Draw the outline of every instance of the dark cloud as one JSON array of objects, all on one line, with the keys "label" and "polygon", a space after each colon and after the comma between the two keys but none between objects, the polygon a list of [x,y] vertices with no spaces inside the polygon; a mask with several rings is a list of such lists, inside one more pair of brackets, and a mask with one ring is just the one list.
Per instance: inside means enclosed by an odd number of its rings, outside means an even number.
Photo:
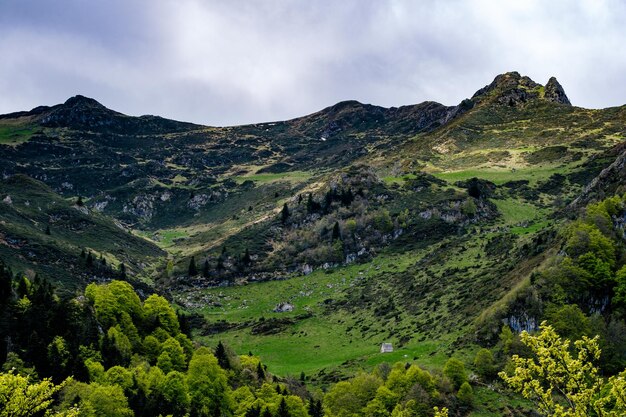
[{"label": "dark cloud", "polygon": [[605,107],[626,104],[626,55],[620,53],[626,40],[626,4],[618,0],[504,2],[496,0],[413,1],[409,0],[286,1],[114,0],[106,2],[25,0],[0,3],[0,113],[30,108],[42,104],[56,104],[77,93],[92,96],[111,108],[133,115],[149,113],[177,119],[217,125],[284,119],[306,114],[348,98],[389,107],[432,100],[454,105],[502,72],[516,70],[544,84],[552,74],[560,80],[574,104],[589,107]]}]

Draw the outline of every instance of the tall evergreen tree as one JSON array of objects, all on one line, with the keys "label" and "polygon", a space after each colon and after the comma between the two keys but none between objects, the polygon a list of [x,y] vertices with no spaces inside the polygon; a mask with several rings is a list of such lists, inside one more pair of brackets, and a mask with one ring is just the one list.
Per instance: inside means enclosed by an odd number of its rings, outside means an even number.
[{"label": "tall evergreen tree", "polygon": [[260,405],[253,405],[246,411],[245,416],[246,417],[260,417],[261,415],[261,409]]},{"label": "tall evergreen tree", "polygon": [[209,278],[210,274],[210,267],[208,259],[205,259],[205,261],[203,265],[203,269],[202,273],[203,277],[208,278]]},{"label": "tall evergreen tree", "polygon": [[124,280],[126,277],[126,268],[124,263],[122,262],[120,265],[119,269],[120,271],[120,275]]},{"label": "tall evergreen tree", "polygon": [[279,405],[277,412],[277,417],[291,417],[291,416],[287,407],[287,405],[284,396],[283,396]]},{"label": "tall evergreen tree", "polygon": [[84,206],[84,204],[83,200],[81,196],[78,196],[78,197],[75,204],[80,207]]},{"label": "tall evergreen tree", "polygon": [[229,358],[225,347],[221,341],[219,341],[215,351],[215,357],[216,357],[221,368],[226,369],[226,370],[231,368],[230,360]]},{"label": "tall evergreen tree", "polygon": [[188,269],[188,275],[191,276],[196,276],[198,275],[198,271],[196,265],[194,256],[192,256],[190,260],[189,266]]},{"label": "tall evergreen tree", "polygon": [[0,309],[6,305],[6,301],[10,298],[12,291],[12,273],[10,269],[0,259]]},{"label": "tall evergreen tree", "polygon": [[268,407],[265,407],[262,414],[261,413],[261,417],[273,417],[271,412]]},{"label": "tall evergreen tree", "polygon": [[251,259],[248,248],[246,248],[245,252],[242,258],[242,262],[245,266],[249,266],[251,263]]},{"label": "tall evergreen tree", "polygon": [[308,412],[310,416],[311,417],[323,417],[323,411],[322,404],[321,400],[315,400],[312,398],[309,399],[308,408]]},{"label": "tall evergreen tree", "polygon": [[341,236],[340,229],[338,221],[336,221],[333,227],[331,240],[333,241],[341,239]]},{"label": "tall evergreen tree", "polygon": [[50,235],[51,234],[50,227],[51,226],[47,225],[45,230],[45,234],[48,235]]},{"label": "tall evergreen tree", "polygon": [[83,248],[81,251],[80,257],[81,259],[85,259],[86,255],[85,251]]},{"label": "tall evergreen tree", "polygon": [[287,203],[284,203],[284,205],[281,211],[281,221],[284,225],[290,216],[290,212]]},{"label": "tall evergreen tree", "polygon": [[88,252],[86,259],[86,266],[88,267],[92,267],[94,263],[94,261],[93,256],[91,252]]},{"label": "tall evergreen tree", "polygon": [[256,370],[257,376],[260,381],[264,381],[266,377],[266,375],[262,365],[260,361],[259,362],[257,365],[257,369]]}]

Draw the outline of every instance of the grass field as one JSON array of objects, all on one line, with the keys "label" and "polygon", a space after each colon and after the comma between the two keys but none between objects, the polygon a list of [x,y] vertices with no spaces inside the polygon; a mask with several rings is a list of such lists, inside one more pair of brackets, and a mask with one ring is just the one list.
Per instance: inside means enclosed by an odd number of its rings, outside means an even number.
[{"label": "grass field", "polygon": [[303,182],[308,180],[314,175],[310,172],[304,171],[289,171],[291,172],[277,173],[265,173],[244,175],[232,177],[230,178],[240,184],[248,180],[261,184],[266,184],[281,181],[286,181],[294,183]]},{"label": "grass field", "polygon": [[546,180],[555,173],[561,173],[565,171],[566,167],[559,165],[547,165],[543,166],[539,166],[531,166],[517,169],[507,168],[499,168],[469,169],[456,171],[438,172],[432,172],[434,176],[452,183],[458,181],[463,181],[475,177],[487,180],[499,185],[503,184],[510,181],[523,180],[528,180],[531,186],[540,181]]},{"label": "grass field", "polygon": [[37,129],[35,126],[25,125],[5,124],[0,121],[0,145],[16,145],[28,141]]}]

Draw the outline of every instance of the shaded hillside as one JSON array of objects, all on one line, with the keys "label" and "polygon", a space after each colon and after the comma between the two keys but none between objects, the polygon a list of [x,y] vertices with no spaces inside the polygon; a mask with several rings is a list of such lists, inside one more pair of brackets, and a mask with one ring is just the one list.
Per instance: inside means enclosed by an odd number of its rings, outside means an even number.
[{"label": "shaded hillside", "polygon": [[[127,278],[137,282],[148,278],[145,267],[166,254],[152,243],[134,236],[108,218],[90,211],[86,207],[64,199],[42,183],[22,175],[17,175],[0,180],[0,256],[14,271],[26,272],[32,275],[39,274],[62,284],[66,287],[80,287],[93,280],[109,279],[122,276],[120,264],[125,264]],[[90,256],[92,261],[86,259]]]}]

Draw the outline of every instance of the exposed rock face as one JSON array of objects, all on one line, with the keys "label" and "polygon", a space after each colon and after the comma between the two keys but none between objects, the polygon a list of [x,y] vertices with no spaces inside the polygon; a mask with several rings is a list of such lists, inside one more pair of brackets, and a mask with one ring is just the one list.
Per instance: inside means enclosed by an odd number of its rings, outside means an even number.
[{"label": "exposed rock face", "polygon": [[522,76],[517,72],[510,72],[497,76],[492,83],[479,90],[473,95],[472,100],[476,102],[494,102],[501,105],[507,105],[513,107],[517,107],[522,106],[530,101],[543,99],[547,101],[569,105],[571,104],[562,87],[554,77],[551,77],[542,92],[542,85],[535,82],[527,76]]},{"label": "exposed rock face", "polygon": [[501,74],[496,77],[492,83],[479,90],[473,95],[472,100],[479,102],[489,101],[493,99],[496,103],[513,107],[517,107],[540,97],[540,91],[541,85],[535,82],[527,76],[522,76],[517,72],[508,72],[510,73]]},{"label": "exposed rock face", "polygon": [[544,96],[546,100],[553,102],[569,105],[571,104],[563,88],[560,84],[555,77],[551,77],[545,87],[545,94]]}]

